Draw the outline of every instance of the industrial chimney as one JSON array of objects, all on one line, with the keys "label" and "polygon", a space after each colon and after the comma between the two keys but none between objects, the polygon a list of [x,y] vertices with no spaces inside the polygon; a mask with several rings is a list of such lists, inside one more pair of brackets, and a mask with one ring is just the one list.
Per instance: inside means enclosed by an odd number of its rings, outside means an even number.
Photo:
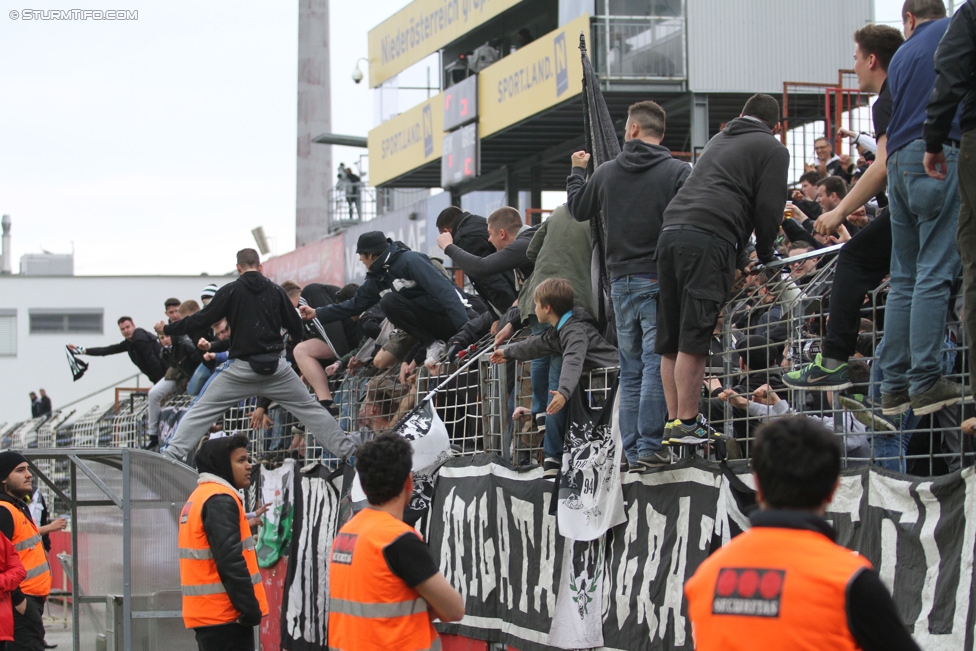
[{"label": "industrial chimney", "polygon": [[11,219],[9,215],[3,215],[1,223],[2,225],[2,261],[0,261],[0,274],[9,275],[12,273],[11,253],[11,239],[10,235]]}]

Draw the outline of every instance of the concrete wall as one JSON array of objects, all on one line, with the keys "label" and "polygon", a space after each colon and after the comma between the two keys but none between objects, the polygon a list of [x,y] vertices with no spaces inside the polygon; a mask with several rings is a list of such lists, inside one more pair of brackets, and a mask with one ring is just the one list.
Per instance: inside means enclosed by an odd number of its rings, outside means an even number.
[{"label": "concrete wall", "polygon": [[296,204],[296,248],[320,239],[328,234],[329,191],[337,174],[332,165],[331,146],[312,143],[312,138],[331,130],[330,52],[329,47],[329,0],[300,0],[299,7],[297,135]]},{"label": "concrete wall", "polygon": [[[119,316],[132,316],[135,325],[151,332],[154,323],[165,318],[163,303],[169,297],[199,300],[202,289],[211,282],[221,286],[232,281],[234,277],[184,276],[103,277],[99,276],[48,277],[0,276],[0,309],[17,311],[17,350],[15,356],[0,356],[0,424],[25,420],[30,417],[28,392],[44,387],[51,398],[55,409],[104,387],[115,384],[138,372],[126,354],[104,357],[85,357],[90,366],[83,378],[74,383],[63,347],[69,343],[91,347],[108,345],[122,341],[116,322]],[[68,333],[46,334],[30,334],[29,310],[33,308],[99,308],[104,310],[102,335]],[[114,390],[108,390],[76,407],[83,410],[95,404],[107,404],[114,399]],[[149,386],[148,378],[140,376],[138,386]],[[136,381],[130,380],[124,386],[136,386]]]}]

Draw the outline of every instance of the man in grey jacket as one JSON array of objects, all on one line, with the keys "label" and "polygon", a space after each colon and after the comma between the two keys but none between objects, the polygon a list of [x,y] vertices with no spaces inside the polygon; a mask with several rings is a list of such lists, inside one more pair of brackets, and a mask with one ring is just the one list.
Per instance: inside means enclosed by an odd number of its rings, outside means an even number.
[{"label": "man in grey jacket", "polygon": [[615,313],[620,360],[620,425],[623,444],[629,467],[634,471],[670,464],[671,454],[662,444],[667,407],[660,373],[661,357],[655,351],[657,332],[658,278],[655,257],[664,211],[690,174],[691,166],[672,158],[670,151],[661,145],[665,130],[665,111],[653,101],[643,101],[630,106],[625,127],[625,143],[620,155],[595,170],[588,181],[585,177],[590,155],[581,151],[572,155],[572,171],[567,180],[568,206],[575,219],[586,222],[602,213],[607,222],[606,265],[611,278],[611,296]]}]

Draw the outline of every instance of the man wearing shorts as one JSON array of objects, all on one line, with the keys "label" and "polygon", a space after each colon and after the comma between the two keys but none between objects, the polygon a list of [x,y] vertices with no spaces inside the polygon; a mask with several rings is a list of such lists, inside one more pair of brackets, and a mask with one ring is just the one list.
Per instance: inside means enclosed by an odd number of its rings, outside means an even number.
[{"label": "man wearing shorts", "polygon": [[692,172],[664,213],[662,230],[658,245],[659,301],[656,352],[662,355],[661,371],[668,411],[665,439],[673,443],[697,443],[716,435],[699,412],[701,390],[712,334],[735,277],[736,269],[748,269],[749,260],[745,250],[754,231],[759,262],[768,263],[775,259],[774,244],[780,226],[787,195],[788,151],[775,136],[779,131],[779,103],[770,95],[756,94],[747,101],[739,118],[732,121],[707,144]]}]

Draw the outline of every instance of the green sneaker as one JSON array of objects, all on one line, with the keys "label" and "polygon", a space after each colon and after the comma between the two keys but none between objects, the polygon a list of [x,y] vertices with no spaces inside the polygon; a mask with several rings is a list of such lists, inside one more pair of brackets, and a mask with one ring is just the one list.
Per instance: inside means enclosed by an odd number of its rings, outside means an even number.
[{"label": "green sneaker", "polygon": [[898,428],[895,422],[883,415],[880,405],[861,394],[839,395],[838,400],[844,410],[850,411],[855,419],[866,426],[870,431],[881,432],[897,432]]},{"label": "green sneaker", "polygon": [[833,370],[829,370],[823,367],[821,354],[817,353],[815,362],[785,374],[782,381],[788,386],[795,389],[819,391],[833,391],[845,389],[852,386],[848,371],[848,365],[845,363]]}]

